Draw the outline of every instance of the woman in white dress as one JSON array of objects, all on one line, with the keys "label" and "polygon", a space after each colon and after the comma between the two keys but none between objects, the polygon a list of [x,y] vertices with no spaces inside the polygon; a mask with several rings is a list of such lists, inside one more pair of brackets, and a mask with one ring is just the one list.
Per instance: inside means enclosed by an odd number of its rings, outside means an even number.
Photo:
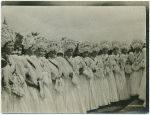
[{"label": "woman in white dress", "polygon": [[[35,60],[36,68],[37,66],[39,73],[40,71],[42,78],[43,86],[44,100],[43,98],[45,110],[44,113],[58,113],[58,111],[56,111],[56,106],[54,105],[56,100],[52,97],[52,91],[49,90],[50,87],[52,87],[51,75],[44,66],[48,66],[44,64],[46,63],[43,62],[41,57],[44,55],[44,51],[48,48],[45,45],[46,41],[45,38],[41,37],[43,36],[37,35],[39,36],[35,36],[34,38],[36,41],[36,42],[33,46],[35,50],[35,52],[34,50],[35,56],[32,56],[33,60]],[[58,105],[63,102],[58,101],[60,102]],[[57,97],[57,95],[54,96]],[[59,106],[57,106],[58,109]]]},{"label": "woman in white dress", "polygon": [[108,41],[102,41],[101,44],[101,48],[103,51],[103,55],[102,53],[101,57],[103,61],[103,72],[105,77],[108,82],[109,86],[109,95],[107,97],[110,102],[115,102],[119,101],[117,90],[116,83],[113,72],[113,60],[112,56],[109,56],[108,54],[108,50],[112,49],[110,48],[112,47],[110,42]]},{"label": "woman in white dress", "polygon": [[[100,77],[101,75],[100,80],[100,87],[102,88],[101,91],[103,91],[103,95],[102,93],[103,98],[105,98],[103,101],[103,105],[109,105],[110,104],[109,93],[109,86],[108,81],[105,76],[104,73],[104,69],[102,57],[101,55],[97,55],[97,57],[96,57],[99,61],[98,60],[99,64],[98,62],[98,68],[101,68],[102,72],[101,70]],[[98,44],[100,48],[101,50],[101,44]]]},{"label": "woman in white dress", "polygon": [[119,100],[125,100],[130,98],[127,88],[127,84],[125,75],[124,70],[125,60],[122,54],[121,56],[119,53],[121,45],[120,42],[115,40],[115,41],[112,42],[112,46],[113,52],[112,57],[113,55],[112,59],[113,57],[113,71],[117,87],[117,89]]},{"label": "woman in white dress", "polygon": [[78,47],[79,51],[81,55],[81,56],[74,57],[76,58],[74,59],[77,66],[77,69],[79,73],[78,79],[79,81],[80,88],[79,92],[81,96],[82,94],[83,99],[84,107],[86,110],[87,111],[92,110],[90,109],[94,109],[96,108],[92,107],[92,102],[91,104],[92,99],[90,98],[91,86],[92,88],[91,84],[92,86],[91,81],[92,76],[93,78],[93,74],[91,70],[87,65],[87,60],[91,59],[88,56],[89,52],[91,48],[91,43],[87,41],[83,42],[81,42]]},{"label": "woman in white dress", "polygon": [[60,45],[58,41],[54,40],[49,40],[51,41],[48,41],[46,49],[47,53],[47,61],[46,61],[48,65],[48,69],[50,69],[47,71],[51,72],[52,86],[50,89],[52,92],[52,94],[56,110],[56,113],[67,113],[67,109],[66,108],[64,98],[63,100],[64,84],[62,77],[61,79],[62,75],[62,66],[60,62],[59,61],[58,59],[57,61],[56,55],[60,48]]},{"label": "woman in white dress", "polygon": [[121,70],[125,72],[125,75],[127,83],[127,89],[130,96],[130,74],[132,73],[132,69],[129,59],[128,51],[130,50],[130,47],[128,43],[126,42],[122,42],[121,45],[120,49],[121,51],[121,57],[120,55],[121,59]]},{"label": "woman in white dress", "polygon": [[22,46],[23,44],[25,51],[26,49],[26,55],[24,55],[22,59],[22,63],[25,65],[23,66],[29,68],[29,72],[28,73],[26,76],[26,82],[28,86],[28,89],[29,91],[33,102],[31,104],[33,114],[34,113],[42,113],[47,112],[47,108],[44,105],[45,96],[44,92],[43,77],[44,77],[48,76],[44,73],[42,71],[40,67],[40,65],[35,59],[34,52],[36,48],[32,46],[36,43],[36,42],[34,38],[33,38],[31,34],[27,34],[29,35],[24,36],[24,38],[22,42]]},{"label": "woman in white dress", "polygon": [[[18,52],[17,50],[17,54],[16,54],[12,56],[15,61],[17,69],[18,72],[22,75],[26,82],[26,75],[29,73],[30,69],[28,67],[24,66],[23,61],[22,63],[23,56],[21,56],[22,44],[15,44],[19,46],[16,47],[19,47],[20,51]],[[33,111],[31,106],[32,106],[31,102],[32,104],[32,98],[29,91],[26,83],[24,83],[24,87],[25,91],[24,89],[25,93],[25,102],[27,103],[26,106],[27,109],[23,109],[25,110],[21,112],[23,113],[32,113]]]},{"label": "woman in white dress", "polygon": [[130,74],[131,90],[131,96],[137,96],[139,92],[139,89],[141,84],[141,80],[143,72],[143,70],[145,66],[145,59],[143,59],[143,56],[141,51],[143,46],[143,41],[140,39],[134,39],[132,42],[132,47],[133,47],[135,51],[133,54],[132,51],[129,55],[129,58],[132,63],[132,70],[133,70],[131,74]]},{"label": "woman in white dress", "polygon": [[3,68],[2,69],[2,89],[1,95],[2,101],[2,112],[5,113],[21,113],[25,111],[27,111],[27,107],[25,99],[26,89],[24,88],[26,84],[25,85],[25,80],[21,74],[19,73],[17,64],[16,64],[15,60],[11,55],[14,49],[15,36],[14,32],[10,29],[8,27],[5,23],[2,27],[1,32],[2,32],[1,39],[2,54],[3,60],[4,58],[7,63],[7,65]]},{"label": "woman in white dress", "polygon": [[65,54],[64,58],[60,57],[58,59],[61,63],[63,67],[62,70],[62,78],[64,81],[64,90],[63,94],[66,108],[67,108],[67,113],[80,113],[81,111],[79,107],[77,94],[76,94],[78,86],[77,77],[78,73],[76,65],[74,61],[74,58],[72,56],[77,44],[76,43],[75,41],[70,39],[66,39],[64,42],[63,46],[64,52],[64,56]]},{"label": "woman in white dress", "polygon": [[103,69],[100,67],[102,66],[100,62],[98,61],[101,61],[100,58],[97,57],[98,52],[99,54],[100,48],[98,43],[93,43],[92,46],[90,53],[91,63],[91,67],[90,67],[93,72],[94,76],[94,80],[93,82],[95,94],[96,97],[95,98],[98,105],[99,106],[104,106],[109,104],[108,100],[107,100],[104,88],[104,83],[105,85],[104,81],[105,82],[104,78]]}]

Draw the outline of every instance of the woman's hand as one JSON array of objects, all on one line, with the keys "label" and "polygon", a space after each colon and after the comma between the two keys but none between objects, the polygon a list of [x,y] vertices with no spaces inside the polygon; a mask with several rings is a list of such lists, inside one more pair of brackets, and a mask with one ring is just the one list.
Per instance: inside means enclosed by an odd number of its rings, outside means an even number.
[{"label": "woman's hand", "polygon": [[11,91],[10,85],[6,84],[4,87],[7,92],[10,93]]},{"label": "woman's hand", "polygon": [[139,63],[140,62],[134,62],[134,64],[136,67]]},{"label": "woman's hand", "polygon": [[72,80],[73,76],[73,73],[69,73],[69,76]]},{"label": "woman's hand", "polygon": [[92,69],[92,72],[95,73],[96,71],[96,69]]},{"label": "woman's hand", "polygon": [[83,74],[83,68],[80,68],[79,70],[79,74]]}]

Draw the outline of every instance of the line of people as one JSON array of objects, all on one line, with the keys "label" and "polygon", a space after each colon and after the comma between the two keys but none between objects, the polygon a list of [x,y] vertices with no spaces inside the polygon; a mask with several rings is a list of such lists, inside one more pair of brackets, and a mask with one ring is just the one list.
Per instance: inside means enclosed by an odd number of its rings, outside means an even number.
[{"label": "line of people", "polygon": [[[11,29],[9,29],[7,25],[3,25],[1,31],[2,65],[2,71],[1,75],[2,87],[1,93],[2,101],[2,113],[86,113],[87,111],[99,108],[99,106],[103,106],[122,100],[126,100],[133,96],[139,95],[139,98],[146,101],[146,53],[142,40],[138,39],[134,39],[131,45],[135,50],[134,54],[133,52],[127,53],[130,48],[129,44],[125,42],[114,41],[110,43],[108,40],[97,43],[93,43],[86,41],[79,43],[78,49],[80,53],[80,56],[73,57],[73,53],[78,43],[74,40],[66,38],[63,42],[43,38],[40,34],[34,37],[31,33],[24,34],[21,45],[23,46],[24,53],[21,55],[12,55],[14,47],[15,39],[15,35]],[[108,55],[108,52],[111,48],[113,51],[112,55]],[[98,55],[100,48],[103,52],[103,55]],[[56,55],[61,53],[63,55]]]}]

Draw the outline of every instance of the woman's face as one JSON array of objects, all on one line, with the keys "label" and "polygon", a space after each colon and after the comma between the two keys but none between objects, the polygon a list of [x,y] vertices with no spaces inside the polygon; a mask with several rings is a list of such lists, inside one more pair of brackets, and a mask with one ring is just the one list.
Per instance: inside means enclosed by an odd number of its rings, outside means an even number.
[{"label": "woman's face", "polygon": [[53,58],[56,56],[56,51],[51,51],[48,53],[48,57]]},{"label": "woman's face", "polygon": [[34,54],[34,50],[33,52],[32,48],[29,48],[27,51],[27,55],[29,55],[30,56]]},{"label": "woman's face", "polygon": [[82,53],[83,58],[84,57],[88,57],[89,53],[90,52],[86,51]]},{"label": "woman's face", "polygon": [[122,53],[125,54],[127,53],[127,49],[122,49]]},{"label": "woman's face", "polygon": [[16,50],[16,53],[19,55],[21,55],[22,49],[21,45],[20,47],[19,45]]},{"label": "woman's face", "polygon": [[44,49],[40,48],[39,48],[35,51],[35,55],[38,57],[43,57],[44,53]]},{"label": "woman's face", "polygon": [[69,49],[65,52],[66,56],[68,56],[69,57],[73,55],[73,49]]},{"label": "woman's face", "polygon": [[91,54],[92,57],[96,57],[98,53],[97,51],[93,51]]},{"label": "woman's face", "polygon": [[43,52],[43,57],[45,57],[46,53],[45,49]]},{"label": "woman's face", "polygon": [[13,53],[14,49],[14,42],[10,42],[6,45],[5,50],[5,52],[9,55],[11,55]]},{"label": "woman's face", "polygon": [[141,49],[139,48],[135,48],[135,52],[138,53],[139,53]]},{"label": "woman's face", "polygon": [[103,48],[103,54],[107,54],[108,52],[108,48]]},{"label": "woman's face", "polygon": [[119,47],[118,49],[117,47],[113,49],[114,54],[117,55],[119,51]]},{"label": "woman's face", "polygon": [[57,56],[62,57],[63,57],[63,53],[57,53]]}]

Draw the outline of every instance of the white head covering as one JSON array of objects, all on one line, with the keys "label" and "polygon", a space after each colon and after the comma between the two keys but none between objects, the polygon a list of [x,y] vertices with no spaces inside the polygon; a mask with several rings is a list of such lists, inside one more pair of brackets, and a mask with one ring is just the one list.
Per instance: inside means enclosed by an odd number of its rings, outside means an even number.
[{"label": "white head covering", "polygon": [[15,42],[15,34],[12,29],[8,29],[10,28],[8,27],[5,19],[3,25],[2,23],[1,36],[1,47],[2,47],[7,43],[13,41],[11,42]]},{"label": "white head covering", "polygon": [[128,52],[130,49],[130,47],[128,43],[126,42],[122,42],[121,45],[120,49],[123,50],[121,49],[126,49]]},{"label": "white head covering", "polygon": [[[36,42],[31,33],[24,33],[24,38],[23,36],[22,44],[24,47],[24,49],[28,49],[32,47],[33,47],[33,46]],[[34,48],[33,50],[35,50]]]},{"label": "white head covering", "polygon": [[34,46],[33,47],[36,51],[36,49],[41,48],[45,50],[46,50],[46,45],[45,44],[47,43],[47,39],[46,39],[42,36],[40,34],[36,36],[34,36],[34,38],[36,43],[32,45]]},{"label": "white head covering", "polygon": [[142,49],[142,48],[144,44],[142,40],[140,39],[134,39],[131,44],[133,48],[133,49],[138,48]]},{"label": "white head covering", "polygon": [[46,45],[46,49],[47,53],[51,51],[55,51],[58,52],[60,50],[61,46],[59,41],[55,40],[48,40],[47,44]]},{"label": "white head covering", "polygon": [[85,41],[80,43],[79,44],[78,48],[80,53],[82,53],[86,51],[89,51],[90,52],[92,45],[89,41]]},{"label": "white head covering", "polygon": [[100,50],[100,45],[97,43],[92,43],[92,46],[90,52],[92,53],[94,51],[99,52]]},{"label": "white head covering", "polygon": [[73,52],[77,46],[77,42],[74,40],[66,38],[64,42],[64,51],[67,51],[69,49],[73,49]]},{"label": "white head covering", "polygon": [[105,41],[100,42],[101,48],[101,49],[106,48],[108,48],[109,51],[112,47],[110,42],[105,40]]},{"label": "white head covering", "polygon": [[113,41],[112,42],[112,49],[116,48],[120,49],[121,45],[119,41],[115,40]]}]

